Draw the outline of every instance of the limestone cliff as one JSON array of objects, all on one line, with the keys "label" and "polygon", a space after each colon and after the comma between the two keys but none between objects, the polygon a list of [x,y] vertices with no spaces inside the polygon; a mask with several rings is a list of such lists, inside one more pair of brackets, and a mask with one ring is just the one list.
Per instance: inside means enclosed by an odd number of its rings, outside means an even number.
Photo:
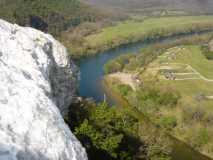
[{"label": "limestone cliff", "polygon": [[62,117],[67,111],[68,107],[73,100],[77,86],[78,76],[78,72],[76,66],[67,57],[66,49],[51,36],[31,28],[24,28],[17,25],[13,25],[0,19],[0,160],[83,160],[87,159],[85,150],[66,125]]}]

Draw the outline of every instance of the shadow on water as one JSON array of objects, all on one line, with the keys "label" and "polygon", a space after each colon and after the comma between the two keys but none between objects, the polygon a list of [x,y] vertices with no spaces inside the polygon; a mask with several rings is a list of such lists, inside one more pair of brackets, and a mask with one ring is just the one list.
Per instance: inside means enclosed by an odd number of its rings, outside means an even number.
[{"label": "shadow on water", "polygon": [[[123,45],[117,48],[106,51],[99,54],[95,56],[88,57],[81,60],[79,64],[80,68],[81,75],[79,91],[80,96],[89,98],[93,98],[96,102],[101,102],[104,100],[106,92],[107,89],[103,87],[102,83],[102,79],[104,75],[104,73],[103,66],[109,61],[121,55],[127,54],[131,53],[134,54],[138,53],[138,51],[149,44],[152,44],[157,42],[160,43],[164,43],[180,38],[188,37],[196,35],[194,34],[196,33],[193,33],[189,34],[183,34],[165,38],[162,38],[155,41],[151,41],[139,42],[131,44]],[[196,151],[186,144],[172,137],[174,144],[172,156],[172,160],[212,160]],[[107,97],[107,102],[112,105],[115,105],[118,100],[118,97],[116,100],[112,98],[112,95],[107,94],[106,99]],[[200,34],[205,33],[207,32],[201,32],[203,33],[198,33]],[[121,98],[120,101],[122,101]]]}]

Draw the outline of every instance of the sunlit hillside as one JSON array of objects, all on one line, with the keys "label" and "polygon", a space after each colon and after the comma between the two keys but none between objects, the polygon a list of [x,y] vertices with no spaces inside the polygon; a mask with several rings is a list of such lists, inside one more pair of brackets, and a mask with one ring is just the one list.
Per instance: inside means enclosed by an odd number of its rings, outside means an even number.
[{"label": "sunlit hillside", "polygon": [[141,11],[150,10],[154,11],[163,9],[174,10],[182,10],[187,12],[204,13],[204,12],[207,13],[212,12],[211,8],[213,7],[213,1],[211,0],[83,0],[94,5],[99,6],[105,6],[115,8],[119,8],[124,10],[133,11]]}]

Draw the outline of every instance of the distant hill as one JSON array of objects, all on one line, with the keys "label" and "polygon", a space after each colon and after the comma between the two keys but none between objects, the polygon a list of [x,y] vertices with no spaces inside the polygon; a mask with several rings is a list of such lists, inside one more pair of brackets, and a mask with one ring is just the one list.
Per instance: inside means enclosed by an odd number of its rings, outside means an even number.
[{"label": "distant hill", "polygon": [[64,30],[69,29],[67,28],[75,27],[84,22],[94,22],[104,17],[104,15],[93,8],[80,2],[79,0],[0,0],[0,18],[4,19],[13,23],[17,23],[24,26],[30,26],[43,31],[47,31],[53,34],[57,34]]},{"label": "distant hill", "polygon": [[213,0],[82,0],[90,4],[95,5],[101,7],[109,7],[119,9],[126,11],[134,12],[139,11],[144,12],[142,11],[147,11],[166,10],[181,10],[192,13],[213,13]]}]

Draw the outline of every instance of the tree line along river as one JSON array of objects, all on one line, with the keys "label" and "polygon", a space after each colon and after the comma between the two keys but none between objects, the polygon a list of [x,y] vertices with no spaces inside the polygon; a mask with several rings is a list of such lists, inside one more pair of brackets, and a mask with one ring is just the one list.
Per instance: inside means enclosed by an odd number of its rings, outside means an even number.
[{"label": "tree line along river", "polygon": [[[132,53],[133,54],[137,54],[139,50],[148,45],[152,43],[152,44],[157,42],[160,43],[166,43],[170,41],[174,40],[178,38],[182,38],[192,36],[195,34],[179,34],[181,35],[171,36],[173,37],[163,38],[158,40],[139,42],[131,44],[123,45],[117,48],[106,51],[102,53],[100,53],[95,56],[93,56],[81,59],[79,63],[80,70],[81,74],[80,79],[79,94],[80,96],[94,99],[97,102],[101,102],[105,100],[111,105],[117,104],[116,103],[116,98],[112,98],[109,94],[109,91],[106,90],[106,87],[103,87],[102,82],[102,80],[104,76],[104,64],[105,64],[109,61],[114,59],[121,55]],[[171,138],[174,145],[173,144],[172,160],[213,160],[209,158],[196,151],[186,144],[173,137]]]}]

